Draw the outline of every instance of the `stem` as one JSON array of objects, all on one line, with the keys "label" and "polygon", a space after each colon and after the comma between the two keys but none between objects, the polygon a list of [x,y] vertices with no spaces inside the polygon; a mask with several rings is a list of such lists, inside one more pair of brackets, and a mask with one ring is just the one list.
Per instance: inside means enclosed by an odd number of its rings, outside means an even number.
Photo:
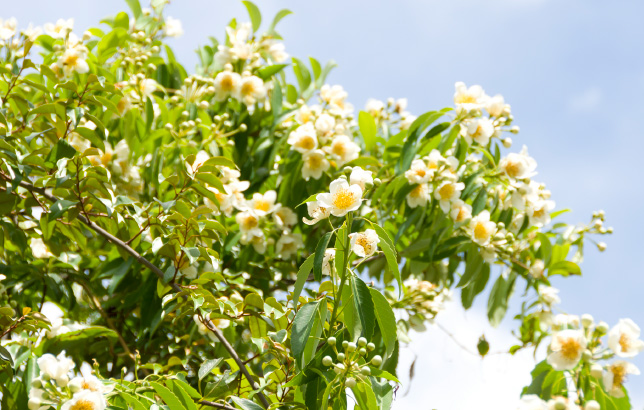
[{"label": "stem", "polygon": [[[164,272],[157,267],[123,241],[108,232],[88,219],[84,216],[79,214],[76,218],[79,220],[97,233],[122,249],[132,256],[138,262],[148,268],[162,280],[164,277]],[[208,321],[206,325],[215,335],[237,364],[244,375],[248,380],[250,384],[254,387],[255,383],[243,362],[237,353],[227,340],[221,331],[213,324]],[[46,188],[38,188],[26,182],[22,181],[18,184],[27,190],[39,193],[51,202],[56,202],[57,198],[46,192]],[[262,392],[258,392],[257,395],[266,409],[270,404]],[[174,282],[171,285],[174,291],[178,292],[182,292],[182,288]],[[11,181],[5,174],[0,174],[4,178]]]},{"label": "stem", "polygon": [[353,213],[349,212],[347,215],[346,224],[347,225],[344,246],[344,254],[340,285],[338,289],[334,303],[333,310],[329,327],[330,330],[333,329],[338,314],[337,310],[342,293],[343,288],[346,281],[347,275],[347,266],[349,261],[350,251],[350,240],[349,235],[351,232],[351,228],[353,220]]}]

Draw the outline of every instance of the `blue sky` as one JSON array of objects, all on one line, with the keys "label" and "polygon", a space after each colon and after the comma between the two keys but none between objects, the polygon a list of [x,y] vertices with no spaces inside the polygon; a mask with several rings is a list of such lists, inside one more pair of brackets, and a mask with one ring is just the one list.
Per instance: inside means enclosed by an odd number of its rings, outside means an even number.
[{"label": "blue sky", "polygon": [[[281,22],[278,30],[284,35],[288,54],[302,58],[312,55],[322,61],[333,59],[339,64],[328,81],[344,85],[356,107],[362,107],[367,98],[408,97],[410,111],[417,114],[451,104],[455,80],[482,85],[489,94],[503,94],[523,132],[513,138],[516,151],[525,143],[539,164],[537,180],[547,183],[559,208],[575,210],[564,217],[567,222],[587,222],[593,210],[604,209],[607,214],[607,225],[615,227],[615,235],[605,238],[609,249],[600,255],[590,243],[582,267],[585,277],[554,281],[561,290],[562,310],[577,314],[588,313],[612,325],[621,317],[630,317],[644,327],[641,292],[644,282],[640,260],[644,222],[639,213],[644,195],[639,177],[644,174],[643,148],[644,86],[644,1],[519,0],[385,1],[338,1],[257,1],[267,21],[282,7],[296,12]],[[414,351],[420,354],[411,394],[397,401],[395,409],[421,405],[447,409],[467,408],[470,399],[454,393],[463,389],[479,395],[473,402],[488,408],[510,408],[533,363],[527,355],[514,362],[489,357],[484,361],[469,357],[436,328],[432,328],[407,350],[402,362],[410,363]],[[167,14],[183,20],[185,36],[171,40],[178,58],[189,68],[197,62],[193,50],[211,34],[221,39],[225,25],[233,16],[246,21],[246,12],[240,2],[225,0],[179,0],[172,3]],[[102,18],[127,7],[120,1],[27,0],[3,4],[2,17],[16,16],[22,27],[74,16],[78,32],[95,24]],[[451,308],[442,324],[469,345],[475,346],[480,304],[468,313]],[[512,342],[506,336],[514,324],[508,318],[496,332],[482,325],[479,329],[497,337],[499,346],[492,345],[493,352]],[[629,385],[640,408],[644,403],[644,376],[632,378]],[[431,389],[432,383],[440,379],[454,380],[442,388]],[[644,358],[638,358],[635,362],[644,371]]]}]

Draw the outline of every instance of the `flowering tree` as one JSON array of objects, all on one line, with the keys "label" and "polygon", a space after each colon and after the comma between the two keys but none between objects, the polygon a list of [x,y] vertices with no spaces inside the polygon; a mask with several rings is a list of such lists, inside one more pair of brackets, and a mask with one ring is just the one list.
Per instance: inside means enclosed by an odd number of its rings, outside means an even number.
[{"label": "flowering tree", "polygon": [[[288,58],[275,25],[290,12],[280,11],[263,35],[258,31],[262,18],[256,6],[246,1],[251,23],[231,22],[221,43],[214,39],[198,50],[201,64],[189,75],[163,40],[183,33],[180,22],[163,15],[164,0],[152,0],[151,9],[142,9],[137,0],[127,0],[131,13],[121,13],[77,37],[71,20],[19,30],[14,19],[1,21],[0,110],[0,388],[3,408],[81,410],[126,409],[344,409],[352,403],[360,409],[390,409],[398,382],[396,375],[400,345],[409,342],[409,329],[423,330],[456,289],[465,310],[488,287],[488,318],[494,326],[504,318],[514,288],[524,289],[522,309],[516,317],[518,341],[510,353],[548,343],[548,358],[537,365],[518,405],[527,409],[629,409],[630,405],[623,382],[638,370],[626,360],[643,349],[639,328],[628,318],[611,327],[590,317],[556,314],[557,290],[549,286],[550,277],[582,274],[578,265],[590,235],[607,235],[603,212],[594,213],[589,226],[550,222],[564,212],[555,210],[548,189],[533,180],[536,164],[525,149],[505,154],[518,130],[503,96],[488,97],[481,87],[456,83],[455,107],[414,116],[406,111],[406,100],[372,101],[356,115],[342,87],[325,85],[325,78],[334,65]],[[490,348],[483,337],[477,347],[483,357]]]}]

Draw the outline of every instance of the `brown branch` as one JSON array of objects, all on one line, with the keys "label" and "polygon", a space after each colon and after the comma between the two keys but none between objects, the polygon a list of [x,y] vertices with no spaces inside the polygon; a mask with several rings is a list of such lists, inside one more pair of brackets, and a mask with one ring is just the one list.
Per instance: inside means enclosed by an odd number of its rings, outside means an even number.
[{"label": "brown branch", "polygon": [[220,409],[231,410],[238,410],[237,408],[226,405],[213,402],[204,400],[200,401],[196,403],[199,404],[216,408]]},{"label": "brown branch", "polygon": [[[127,244],[104,229],[82,215],[78,215],[76,218],[100,235],[119,247],[132,256],[135,260],[149,269],[161,279],[164,279],[164,272],[141,255]],[[240,368],[241,371],[253,387],[256,385],[248,370],[237,353],[227,340],[221,331],[213,324],[209,320],[205,324],[211,330]],[[46,188],[38,188],[26,182],[22,181],[18,185],[28,190],[39,193],[51,202],[56,202],[57,198],[46,192]],[[266,409],[270,404],[262,392],[258,392],[257,395]],[[171,285],[174,291],[181,292],[182,288],[173,282]],[[0,174],[4,179],[9,178],[4,174]]]},{"label": "brown branch", "polygon": [[0,335],[0,339],[1,339],[19,326],[19,325],[26,317],[24,314],[23,316],[19,318],[16,322],[7,329]]}]

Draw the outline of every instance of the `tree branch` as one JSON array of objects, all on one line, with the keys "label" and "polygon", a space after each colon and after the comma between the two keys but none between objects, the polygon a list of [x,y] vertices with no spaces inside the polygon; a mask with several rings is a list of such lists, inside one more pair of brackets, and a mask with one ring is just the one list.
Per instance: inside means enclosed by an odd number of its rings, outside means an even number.
[{"label": "tree branch", "polygon": [[199,404],[216,408],[220,409],[231,410],[238,410],[237,408],[226,405],[213,402],[204,400],[200,401],[196,403]]},{"label": "tree branch", "polygon": [[[123,241],[108,232],[84,216],[80,214],[76,217],[87,226],[114,244],[118,246],[133,257],[138,262],[148,268],[157,275],[160,279],[164,279],[164,272],[157,267],[145,258]],[[255,388],[255,383],[244,363],[220,330],[208,320],[203,323],[212,331],[238,365],[241,371],[247,379],[252,387]],[[38,188],[26,182],[22,181],[18,185],[32,192],[36,192],[43,196],[51,202],[56,202],[57,198],[46,192],[46,188]],[[256,394],[266,409],[270,404],[262,392]],[[170,284],[175,292],[181,292],[182,288],[175,283]],[[3,178],[10,180],[5,174],[1,174]]]}]

